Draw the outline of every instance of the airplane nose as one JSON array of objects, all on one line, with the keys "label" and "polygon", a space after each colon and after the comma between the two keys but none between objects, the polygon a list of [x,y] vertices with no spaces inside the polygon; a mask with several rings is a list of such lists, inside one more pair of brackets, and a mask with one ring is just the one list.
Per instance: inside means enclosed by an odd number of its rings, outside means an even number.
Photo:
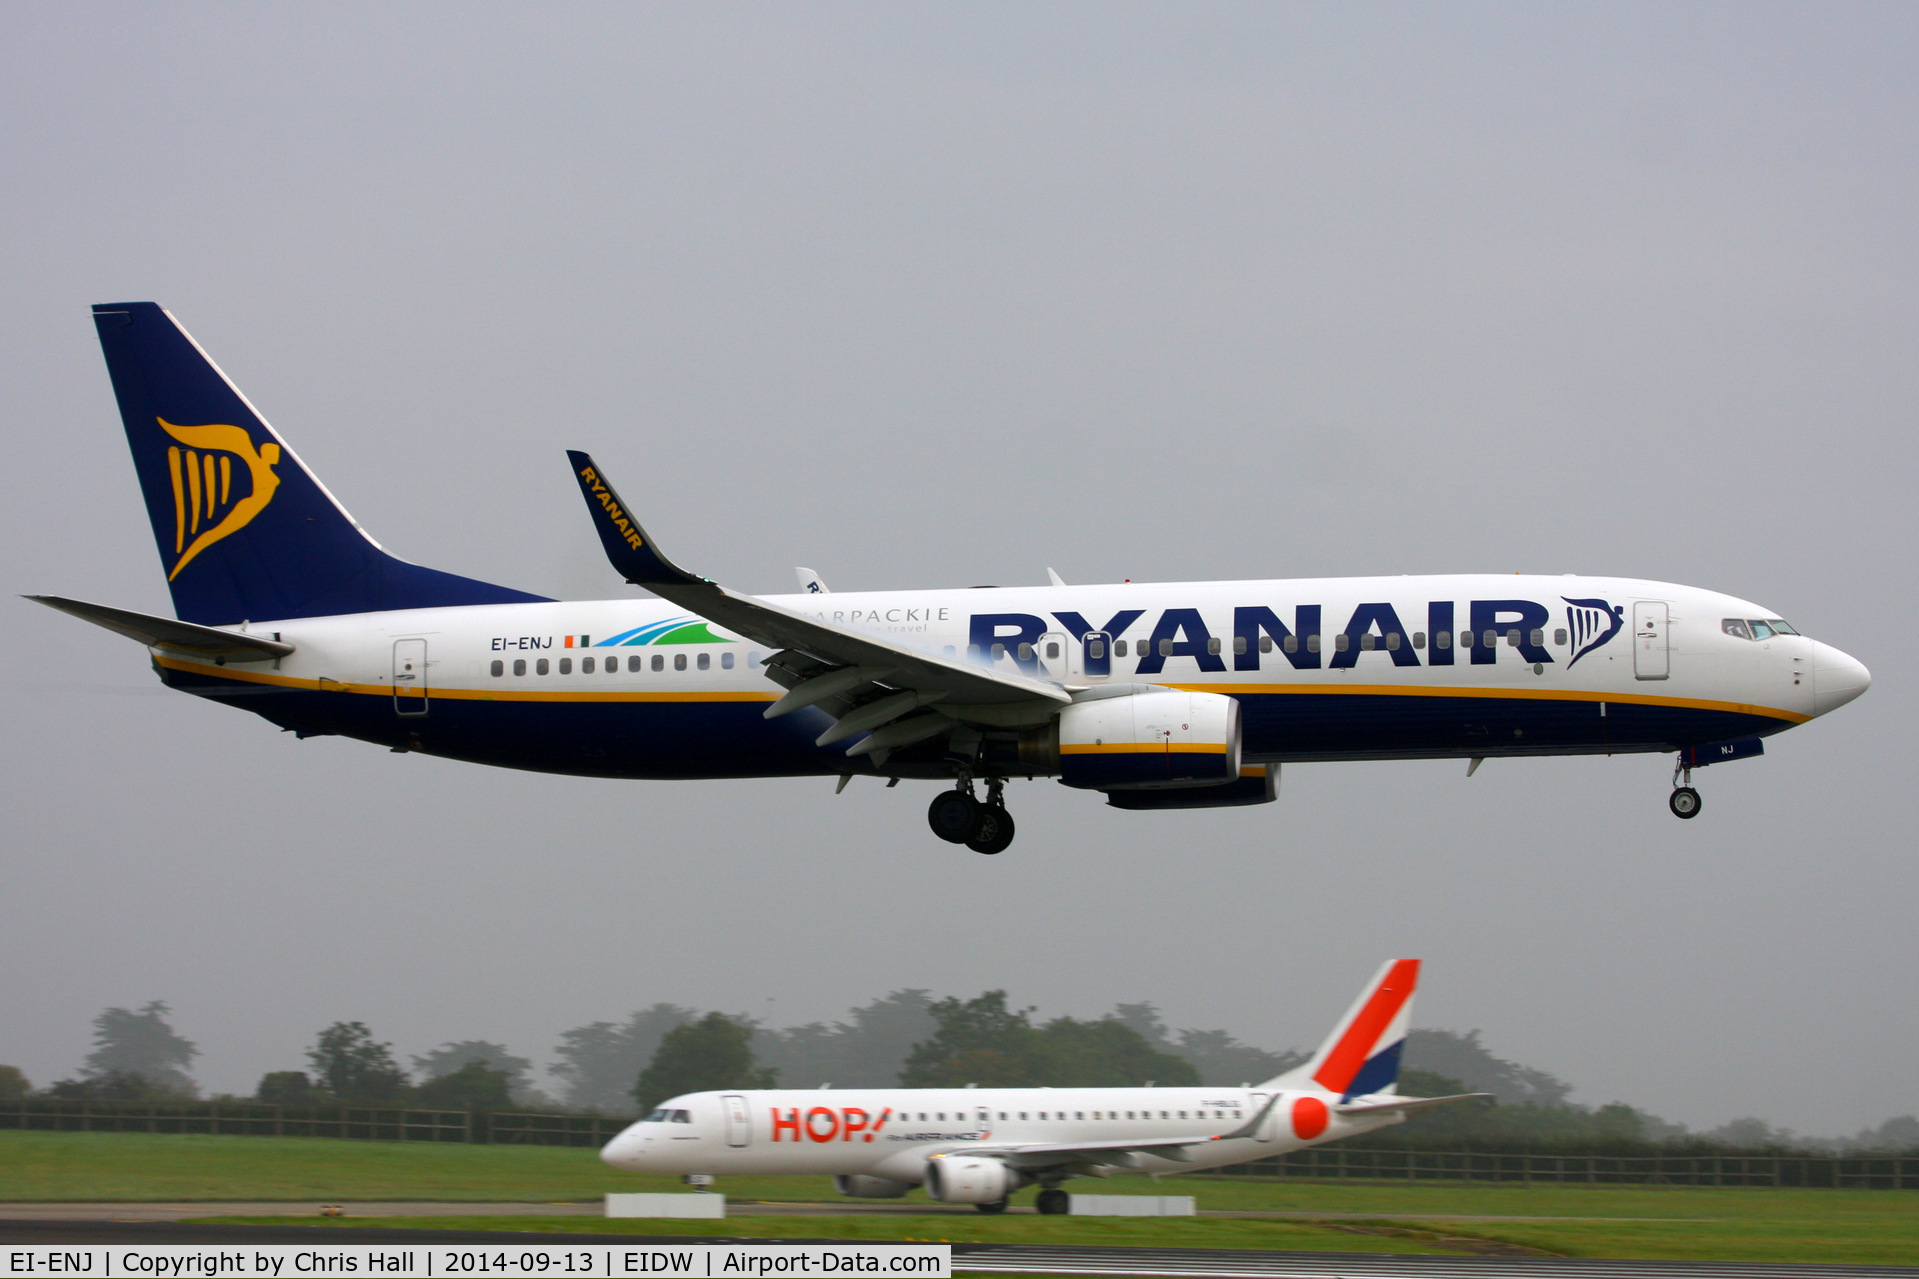
[{"label": "airplane nose", "polygon": [[616,1136],[603,1147],[600,1156],[602,1161],[616,1168],[631,1170],[638,1166],[638,1159],[644,1148],[643,1140],[634,1129],[629,1128]]},{"label": "airplane nose", "polygon": [[1864,693],[1871,684],[1871,674],[1863,664],[1849,655],[1829,645],[1814,641],[1814,715],[1823,715],[1844,705]]}]

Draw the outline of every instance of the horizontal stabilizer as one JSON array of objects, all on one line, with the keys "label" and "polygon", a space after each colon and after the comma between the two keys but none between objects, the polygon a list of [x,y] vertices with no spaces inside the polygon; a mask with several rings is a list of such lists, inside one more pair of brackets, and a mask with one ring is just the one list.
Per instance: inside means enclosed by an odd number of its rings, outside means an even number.
[{"label": "horizontal stabilizer", "polygon": [[1489,1093],[1467,1093],[1434,1098],[1409,1098],[1389,1097],[1375,1100],[1369,1099],[1336,1106],[1334,1112],[1343,1115],[1371,1114],[1395,1111],[1414,1113],[1461,1101],[1488,1098],[1494,1095]]},{"label": "horizontal stabilizer", "polygon": [[286,656],[295,650],[293,645],[262,636],[250,635],[55,596],[30,595],[23,597],[77,617],[151,647],[162,647],[225,660],[257,661]]}]

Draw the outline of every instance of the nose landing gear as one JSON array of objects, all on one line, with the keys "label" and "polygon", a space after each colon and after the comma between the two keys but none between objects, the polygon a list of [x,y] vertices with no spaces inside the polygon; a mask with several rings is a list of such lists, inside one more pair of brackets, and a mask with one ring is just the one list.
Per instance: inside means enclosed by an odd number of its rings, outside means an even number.
[{"label": "nose landing gear", "polygon": [[1004,779],[992,778],[987,781],[988,796],[984,803],[974,796],[972,777],[963,774],[955,789],[936,796],[928,810],[928,823],[936,836],[951,843],[962,844],[981,854],[996,855],[1010,846],[1014,839],[1015,823],[1003,803]]},{"label": "nose landing gear", "polygon": [[1669,799],[1669,810],[1678,818],[1690,820],[1701,811],[1702,801],[1698,791],[1691,786],[1691,768],[1684,763],[1685,757],[1683,753],[1675,763],[1673,779],[1674,788]]}]

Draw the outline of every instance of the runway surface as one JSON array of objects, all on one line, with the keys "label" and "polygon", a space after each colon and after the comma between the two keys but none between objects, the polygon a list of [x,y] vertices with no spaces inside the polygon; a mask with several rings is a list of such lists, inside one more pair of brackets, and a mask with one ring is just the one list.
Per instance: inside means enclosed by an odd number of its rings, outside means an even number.
[{"label": "runway surface", "polygon": [[[954,1244],[954,1271],[990,1274],[1148,1276],[1172,1279],[1624,1279],[1646,1275],[1656,1279],[1919,1279],[1919,1268],[1788,1264],[1755,1264],[1233,1250]],[[0,1220],[0,1244],[152,1245],[179,1244],[207,1245],[353,1243],[504,1244],[619,1243],[620,1235],[268,1225],[209,1225],[175,1222],[65,1219],[61,1220]],[[734,1242],[723,1236],[633,1236],[633,1241],[648,1244]],[[768,1245],[788,1243],[850,1243],[862,1241],[741,1238],[736,1242]]]}]

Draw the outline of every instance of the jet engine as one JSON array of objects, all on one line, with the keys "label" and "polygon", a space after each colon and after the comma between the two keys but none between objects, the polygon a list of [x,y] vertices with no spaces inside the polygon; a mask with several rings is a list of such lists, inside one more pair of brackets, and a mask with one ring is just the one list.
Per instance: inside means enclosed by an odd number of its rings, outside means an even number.
[{"label": "jet engine", "polygon": [[1107,791],[1134,789],[1217,786],[1239,779],[1241,744],[1238,701],[1220,694],[1166,689],[1086,700],[1064,707],[1054,724],[1022,741],[1022,758],[1052,766],[1066,786]]},{"label": "jet engine", "polygon": [[835,1175],[833,1181],[836,1191],[845,1197],[884,1199],[901,1197],[911,1189],[910,1183],[863,1175]]},{"label": "jet engine", "polygon": [[950,1156],[928,1160],[925,1185],[929,1197],[942,1202],[979,1204],[997,1202],[1006,1198],[1021,1185],[1020,1174],[998,1159],[964,1156]]}]

